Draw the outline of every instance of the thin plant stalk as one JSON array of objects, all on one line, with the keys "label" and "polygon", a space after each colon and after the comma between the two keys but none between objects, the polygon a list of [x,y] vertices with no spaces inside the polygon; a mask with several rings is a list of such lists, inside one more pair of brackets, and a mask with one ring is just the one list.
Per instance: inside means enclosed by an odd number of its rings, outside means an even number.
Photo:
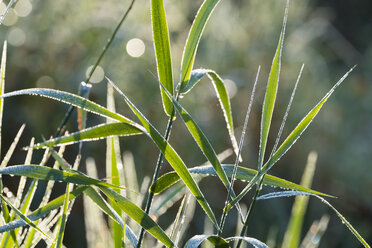
[{"label": "thin plant stalk", "polygon": [[[155,184],[159,176],[161,166],[163,162],[164,158],[164,156],[162,152],[160,152],[159,155],[153,176],[152,182],[149,187],[150,187]],[[174,107],[172,113],[169,117],[164,137],[164,139],[168,142],[171,131],[173,124],[175,114],[175,110]],[[151,207],[154,195],[154,193],[150,191],[146,204],[145,211],[146,214],[149,214]],[[142,244],[143,239],[145,230],[142,226],[141,229],[138,240],[137,247],[138,248],[140,248]],[[179,91],[177,91],[176,95],[176,99],[178,102],[179,96]]]},{"label": "thin plant stalk", "polygon": [[[259,65],[254,85],[252,91],[246,115],[242,133],[239,145],[238,153],[236,159],[233,172],[228,190],[228,194],[225,203],[225,207],[226,207],[230,199],[231,195],[233,191],[233,187],[235,180],[237,172],[237,170],[239,162],[240,155],[243,145],[244,141],[244,137],[246,132],[248,122],[254,97],[260,71],[260,67]],[[218,231],[218,235],[221,235],[225,222],[227,215],[228,212],[223,212],[223,214],[221,218],[220,227],[221,227],[219,233]]]},{"label": "thin plant stalk", "polygon": [[[292,92],[291,97],[284,115],[278,134],[272,151],[269,160],[270,160],[274,153],[279,143],[281,135],[285,125],[294,97],[300,79],[303,71],[304,65],[302,65],[294,87]],[[253,197],[247,213],[246,219],[245,219],[243,227],[241,231],[240,236],[244,236],[246,231],[248,227],[248,224],[249,218],[258,196],[261,190],[264,177],[265,176],[262,176],[256,188],[256,191]],[[239,240],[237,244],[236,248],[239,248],[243,240]]]},{"label": "thin plant stalk", "polygon": [[[117,25],[113,32],[111,36],[108,40],[97,60],[96,62],[90,71],[86,79],[86,84],[88,84],[89,83],[91,78],[97,67],[100,63],[102,59],[111,45],[117,34],[117,33],[124,22],[125,21],[135,2],[135,0],[132,0],[126,11]],[[72,113],[75,108],[74,106],[70,106],[66,113],[57,130],[54,136],[56,137],[60,135],[65,125],[70,117]]]}]

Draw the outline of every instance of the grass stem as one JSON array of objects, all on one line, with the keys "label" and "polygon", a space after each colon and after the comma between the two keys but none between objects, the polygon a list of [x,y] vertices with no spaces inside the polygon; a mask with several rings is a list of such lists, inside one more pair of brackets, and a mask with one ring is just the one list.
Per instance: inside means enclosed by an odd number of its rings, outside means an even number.
[{"label": "grass stem", "polygon": [[[159,155],[153,176],[152,182],[149,187],[150,187],[155,184],[159,176],[161,166],[164,159],[164,156],[162,152],[160,152]],[[173,124],[175,114],[175,109],[174,107],[172,113],[169,117],[164,137],[164,139],[168,142],[171,131]],[[148,197],[147,200],[145,210],[146,214],[149,214],[151,207],[154,195],[154,193],[150,192]],[[144,235],[145,230],[142,226],[139,236],[137,246],[137,248],[141,247]],[[179,98],[179,92],[177,92],[176,99],[177,102]]]}]

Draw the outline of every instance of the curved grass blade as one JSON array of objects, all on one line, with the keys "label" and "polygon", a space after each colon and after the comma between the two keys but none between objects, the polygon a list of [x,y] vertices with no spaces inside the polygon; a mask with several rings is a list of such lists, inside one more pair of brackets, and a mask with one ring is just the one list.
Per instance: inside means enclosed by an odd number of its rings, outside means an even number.
[{"label": "curved grass blade", "polygon": [[[165,11],[163,3],[163,0],[151,0],[151,10],[153,37],[154,42],[158,76],[160,80],[164,85],[169,92],[173,93],[173,84],[172,65],[168,29]],[[168,116],[172,115],[173,108],[173,104],[165,94],[162,88],[160,88],[161,92],[163,105],[165,112]]]},{"label": "curved grass blade", "polygon": [[226,239],[226,241],[231,242],[229,241],[236,240],[241,240],[246,242],[252,245],[253,247],[258,248],[269,248],[266,244],[256,239],[248,237],[244,237],[238,236],[236,237],[231,237]]},{"label": "curved grass blade", "polygon": [[203,31],[210,16],[212,12],[220,0],[205,0],[198,11],[191,28],[184,49],[182,57],[181,68],[181,79],[180,92],[188,82],[190,78],[191,70],[192,70],[198,45]]},{"label": "curved grass blade", "polygon": [[332,94],[337,87],[344,81],[349,74],[355,67],[355,66],[349,70],[331,89],[315,107],[304,117],[281,145],[278,149],[269,160],[265,164],[262,168],[252,179],[248,184],[236,198],[231,202],[229,204],[225,209],[225,211],[229,211],[231,208],[233,206],[242,199],[247,192],[251,189],[253,185],[259,181],[261,177],[267,173],[272,167],[292,146],[298,139],[307,128],[315,117],[319,112],[325,103]]},{"label": "curved grass blade", "polygon": [[[263,182],[265,185],[282,188],[301,191],[307,192],[327,197],[334,197],[302,186],[280,178],[266,174]],[[174,172],[170,172],[160,177],[156,183],[151,186],[150,190],[156,194],[158,194],[162,192],[180,180],[178,175]],[[236,177],[239,180],[246,181],[250,181],[256,176],[257,172],[256,170],[238,166]],[[212,166],[200,166],[189,169],[190,173],[199,174],[203,176],[210,176],[208,175],[216,176],[216,172],[214,170]],[[234,165],[222,165],[228,177],[231,177],[234,169]]]},{"label": "curved grass blade", "polygon": [[94,188],[90,187],[83,193],[85,194],[106,214],[123,228],[125,227],[125,232],[129,240],[133,246],[134,247],[138,246],[137,245],[137,238],[133,232],[129,227],[130,226],[126,225],[122,219],[119,215],[103,198]]},{"label": "curved grass blade", "polygon": [[113,112],[95,103],[80,96],[66,92],[52,89],[38,88],[30,88],[32,89],[27,89],[11,92],[0,96],[2,98],[14,96],[25,95],[36,95],[49,98],[63,102],[93,113],[108,118],[122,122],[135,124],[134,122],[127,118],[119,114]]},{"label": "curved grass blade", "polygon": [[238,145],[234,133],[233,119],[232,116],[229,96],[223,81],[219,75],[215,71],[207,69],[198,69],[192,71],[190,80],[189,80],[184,89],[180,91],[181,94],[185,94],[189,92],[200,80],[200,79],[206,75],[208,76],[212,83],[216,92],[217,97],[220,103],[221,107],[225,120],[230,139],[232,143],[234,150],[235,154],[238,154]]},{"label": "curved grass blade", "polygon": [[301,195],[313,196],[319,199],[333,210],[341,220],[343,224],[345,224],[347,227],[363,246],[367,248],[371,248],[368,244],[363,238],[356,230],[347,220],[342,214],[327,201],[324,198],[314,194],[306,192],[292,191],[284,191],[280,192],[275,192],[264,195],[261,196],[256,199],[259,200],[264,200],[282,197],[298,196]]},{"label": "curved grass blade", "polygon": [[193,138],[207,159],[211,164],[215,170],[218,176],[226,188],[227,190],[229,186],[229,181],[221,165],[216,153],[213,148],[208,139],[200,128],[190,115],[170,94],[165,88],[161,82],[159,82],[161,86],[164,90],[167,95],[172,101],[177,110],[188,129]]},{"label": "curved grass blade", "polygon": [[112,188],[122,188],[122,187],[110,184],[87,176],[80,172],[72,170],[68,171],[63,171],[44,166],[34,165],[14,165],[16,166],[10,166],[0,170],[0,175],[4,174],[20,176],[25,176],[31,178],[43,180],[49,180],[76,184],[81,185],[89,185],[102,186]]},{"label": "curved grass blade", "polygon": [[[4,94],[5,84],[5,77],[6,63],[7,47],[7,43],[5,40],[4,42],[2,56],[0,70],[0,94],[2,95]],[[0,101],[0,157],[1,155],[1,145],[2,123],[3,111],[4,103],[4,99],[1,98]]]},{"label": "curved grass blade", "polygon": [[[44,206],[39,208],[31,213],[28,217],[31,221],[34,221],[39,219],[43,217],[49,213],[51,211],[56,209],[60,207],[64,204],[64,195],[63,195],[59,197],[58,197],[50,202]],[[0,233],[7,232],[11,230],[13,230],[22,226],[26,225],[25,221],[21,219],[18,219],[6,224],[7,225],[0,226]],[[70,201],[74,199],[79,195],[85,190],[89,187],[87,186],[78,186],[77,188],[70,192]]]},{"label": "curved grass blade", "polygon": [[288,13],[288,1],[287,3],[282,28],[278,44],[276,50],[275,55],[273,59],[271,69],[269,75],[265,97],[262,112],[260,134],[260,144],[258,165],[258,169],[261,169],[264,161],[264,158],[267,142],[269,132],[276,98],[279,81],[280,70],[281,66],[281,60],[283,44]]},{"label": "curved grass blade", "polygon": [[142,134],[144,131],[139,125],[135,125],[127,123],[110,123],[108,124],[104,124],[98,125],[94,127],[89,128],[64,136],[56,138],[34,145],[33,148],[39,149],[41,148],[55,146],[68,145],[84,141],[92,141],[108,137],[117,136],[126,136]]},{"label": "curved grass blade", "polygon": [[217,248],[230,248],[227,241],[221,237],[214,235],[196,235],[193,237],[186,243],[185,248],[197,248],[206,240],[207,240]]},{"label": "curved grass blade", "polygon": [[48,239],[53,242],[53,239],[38,227],[26,216],[23,214],[14,206],[8,201],[0,194],[0,197],[2,201],[3,201],[12,208],[13,212],[14,210],[18,216],[26,223],[30,226],[35,229],[44,236]]},{"label": "curved grass blade", "polygon": [[100,189],[110,200],[115,202],[120,209],[124,212],[131,218],[134,220],[152,235],[166,246],[169,247],[174,247],[173,243],[160,227],[159,227],[157,223],[152,220],[145,212],[136,205],[124,197],[112,190],[108,188],[104,187],[99,187]]},{"label": "curved grass blade", "polygon": [[[309,198],[305,197],[297,196],[293,205],[290,219],[284,237],[282,248],[295,248],[299,247],[304,218],[304,217],[308,203],[308,199]],[[305,187],[310,187],[312,183],[313,178],[316,165],[317,153],[311,152],[308,157],[306,166],[301,181],[301,185]]]},{"label": "curved grass blade", "polygon": [[153,126],[139,110],[135,106],[128,98],[112,81],[108,79],[108,82],[113,85],[115,89],[119,92],[133,112],[141,122],[143,126],[146,130],[149,137],[157,146],[163,154],[165,158],[180,177],[181,179],[186,185],[197,200],[208,216],[218,229],[218,224],[213,212],[201,191],[195,181],[192,177],[183,161],[173,148],[174,147],[170,146],[164,138]]}]

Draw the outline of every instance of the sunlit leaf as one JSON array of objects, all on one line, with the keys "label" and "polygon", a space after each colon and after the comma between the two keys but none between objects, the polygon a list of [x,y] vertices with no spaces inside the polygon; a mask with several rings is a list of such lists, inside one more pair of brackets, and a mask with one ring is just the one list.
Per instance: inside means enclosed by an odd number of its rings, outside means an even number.
[{"label": "sunlit leaf", "polygon": [[306,192],[294,191],[283,191],[279,192],[275,192],[264,195],[261,196],[256,199],[259,200],[266,200],[275,198],[286,197],[297,196],[302,195],[313,196],[321,200],[322,203],[324,203],[330,207],[337,215],[341,220],[343,224],[345,224],[347,227],[363,246],[367,248],[371,248],[368,244],[363,238],[349,222],[342,214],[327,201],[323,198],[317,195],[310,193]]},{"label": "sunlit leaf", "polygon": [[3,201],[12,208],[13,212],[14,210],[18,216],[26,223],[30,226],[35,229],[44,236],[51,241],[52,241],[51,237],[48,235],[33,223],[28,217],[23,214],[15,207],[0,194],[1,200]]},{"label": "sunlit leaf", "polygon": [[[151,0],[151,16],[154,42],[158,76],[161,82],[163,83],[167,90],[173,94],[173,84],[172,65],[168,29],[165,11],[163,3],[163,0]],[[161,91],[164,109],[167,115],[171,115],[173,111],[173,105],[171,101],[164,94],[163,89],[160,89]]]},{"label": "sunlit leaf", "polygon": [[238,147],[234,132],[233,120],[232,116],[229,96],[224,83],[220,76],[213,70],[205,69],[192,70],[190,79],[183,89],[179,92],[182,94],[186,94],[199,82],[201,78],[207,75],[211,81],[213,85],[218,99],[220,103],[223,114],[225,119],[226,125],[229,135],[231,141],[235,152],[237,155]]},{"label": "sunlit leaf", "polygon": [[[266,174],[263,182],[265,185],[282,188],[295,190],[307,192],[319,195],[328,197],[332,197],[332,196],[313,190],[307,188],[280,178]],[[179,176],[173,172],[169,172],[160,177],[154,185],[149,189],[154,193],[158,194],[160,193],[174,184],[179,181]],[[250,181],[257,174],[256,170],[238,166],[236,178],[243,181]],[[198,166],[188,170],[192,173],[203,175],[205,177],[210,175],[215,176],[217,175],[212,166]],[[234,165],[223,165],[223,169],[224,169],[228,177],[231,177],[233,170]]]},{"label": "sunlit leaf", "polygon": [[33,88],[27,89],[7,93],[1,96],[2,98],[23,95],[36,95],[49,98],[55,100],[61,101],[61,102],[69,104],[82,109],[108,118],[122,122],[128,123],[132,123],[134,122],[125,117],[121,115],[108,110],[105,108],[95,103],[80,96],[66,92],[61,91],[52,89],[38,88]]},{"label": "sunlit leaf", "polygon": [[206,240],[207,240],[217,248],[230,248],[227,241],[221,237],[214,235],[196,235],[193,237],[186,243],[185,248],[197,248]]},{"label": "sunlit leaf", "polygon": [[77,142],[86,141],[91,141],[101,139],[108,137],[117,136],[125,136],[142,134],[144,132],[137,125],[135,126],[131,124],[127,123],[110,123],[106,124],[101,124],[97,126],[89,128],[64,136],[58,137],[32,146],[37,149],[47,147],[73,144]]},{"label": "sunlit leaf", "polygon": [[71,183],[81,185],[91,185],[108,187],[113,188],[122,188],[119,186],[113,185],[87,176],[80,172],[74,171],[73,170],[67,171],[63,171],[44,166],[34,165],[17,165],[8,167],[0,169],[0,174],[14,175],[19,176],[25,176],[31,178],[43,180],[49,180],[61,182]]},{"label": "sunlit leaf", "polygon": [[180,157],[176,152],[167,142],[164,138],[154,127],[146,118],[135,106],[128,98],[112,81],[108,79],[109,83],[113,85],[115,89],[119,92],[133,112],[137,117],[145,128],[150,139],[156,144],[159,149],[163,154],[165,158],[180,177],[183,182],[184,182],[191,192],[195,197],[208,216],[214,224],[218,227],[217,221],[211,208],[210,207],[203,194],[187,169],[186,165]]},{"label": "sunlit leaf", "polygon": [[168,247],[174,247],[173,243],[160,227],[159,227],[157,223],[152,220],[143,210],[123,196],[108,188],[104,187],[100,187],[100,189],[110,200],[115,202],[120,209],[124,212],[157,239],[161,242]]},{"label": "sunlit leaf", "polygon": [[260,171],[256,174],[248,184],[236,198],[231,202],[229,204],[225,209],[226,212],[239,201],[243,198],[246,193],[251,189],[253,185],[259,181],[262,176],[266,174],[279,159],[288,151],[301,135],[307,128],[312,121],[319,112],[325,103],[335,90],[345,79],[354,68],[353,67],[339,80],[323,98],[299,123],[293,131],[289,135],[274,154],[269,161],[267,161]]},{"label": "sunlit leaf", "polygon": [[218,4],[219,0],[205,0],[201,6],[194,20],[187,39],[184,49],[182,57],[181,68],[181,86],[180,88],[181,92],[189,80],[195,59],[197,49],[201,36],[209,18],[217,4]]},{"label": "sunlit leaf", "polygon": [[[64,204],[65,195],[62,195],[51,201],[47,204],[45,206],[41,207],[34,211],[30,214],[27,217],[32,221],[38,220],[46,215],[51,211],[60,207]],[[26,224],[25,220],[19,219],[6,224],[2,226],[0,226],[0,233],[7,232],[11,230],[13,230],[22,226],[26,225]],[[77,188],[70,192],[70,201],[74,199],[79,195],[85,190],[89,187],[87,186],[78,186]]]}]

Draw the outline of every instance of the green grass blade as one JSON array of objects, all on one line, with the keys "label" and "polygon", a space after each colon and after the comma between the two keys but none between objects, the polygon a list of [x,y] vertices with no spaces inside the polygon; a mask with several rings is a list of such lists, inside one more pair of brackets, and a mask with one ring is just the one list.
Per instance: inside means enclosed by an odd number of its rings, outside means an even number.
[{"label": "green grass blade", "polygon": [[[110,178],[111,178],[111,183],[114,185],[120,186],[120,182],[117,159],[117,155],[115,150],[114,137],[111,137],[107,138],[107,151],[106,160],[107,158],[106,165],[106,166],[111,168],[108,171],[112,173],[106,175]],[[123,238],[122,236],[123,232],[123,228],[117,223],[113,221],[110,220],[110,229],[114,242],[114,247],[117,248],[121,248],[121,242]],[[121,214],[121,209],[114,204],[112,204],[113,207],[116,212]],[[116,192],[120,194],[120,189],[115,189],[115,193]]]},{"label": "green grass blade", "polygon": [[[179,184],[168,191],[156,199],[150,212],[150,216],[154,216],[157,218],[161,215],[163,214],[171,207],[182,198],[186,191],[185,190],[185,184]],[[179,180],[179,176],[174,171],[173,174],[177,175],[177,176]]]},{"label": "green grass blade", "polygon": [[123,228],[125,227],[125,231],[129,241],[130,241],[134,248],[137,244],[137,238],[134,234],[132,230],[126,224],[125,226],[124,222],[117,212],[111,207],[95,189],[91,187],[90,187],[83,193],[85,194],[106,214]]},{"label": "green grass blade", "polygon": [[287,2],[282,29],[279,40],[276,50],[275,55],[273,59],[271,69],[269,75],[265,97],[262,112],[260,134],[260,145],[259,154],[258,167],[260,170],[264,162],[264,158],[267,142],[269,132],[276,98],[279,81],[280,70],[281,64],[281,59],[283,43],[285,33],[285,29],[287,21],[288,11],[288,6],[289,2]]},{"label": "green grass blade", "polygon": [[[302,191],[319,195],[327,197],[334,197],[302,186],[280,178],[266,174],[263,182],[265,185],[282,188],[294,190]],[[162,192],[180,180],[178,175],[174,172],[170,172],[160,177],[155,184],[151,186],[150,190],[156,194],[158,194]],[[250,181],[256,176],[257,172],[256,170],[238,166],[236,177],[239,180],[246,181]],[[190,173],[202,175],[204,177],[211,175],[216,177],[216,173],[212,166],[200,166],[189,169]],[[234,165],[223,165],[223,169],[224,169],[228,177],[232,176]]]},{"label": "green grass blade", "polygon": [[301,195],[313,196],[319,199],[333,210],[341,220],[343,224],[345,224],[350,231],[358,240],[364,247],[369,248],[371,247],[368,244],[363,238],[342,214],[327,201],[324,198],[314,194],[306,192],[292,191],[284,191],[280,192],[277,192],[271,193],[258,197],[257,200],[264,200],[282,197],[298,196]]},{"label": "green grass blade", "polygon": [[42,180],[49,180],[70,183],[81,185],[91,185],[108,187],[113,188],[122,188],[122,187],[110,184],[87,176],[80,172],[71,170],[69,171],[63,171],[44,166],[34,165],[14,165],[16,166],[10,166],[0,170],[0,175],[4,174],[20,176],[25,176],[31,178]]},{"label": "green grass blade", "polygon": [[[291,215],[284,238],[282,248],[295,248],[299,247],[301,235],[302,227],[307,206],[308,202],[308,198],[301,196],[297,196],[293,205]],[[305,187],[311,187],[313,177],[316,165],[317,155],[315,152],[311,152],[308,157],[307,164],[303,175],[301,181],[301,185]]]},{"label": "green grass blade", "polygon": [[142,124],[145,129],[147,130],[147,134],[156,145],[163,154],[165,158],[177,173],[195,197],[203,209],[211,220],[216,226],[218,229],[218,224],[213,212],[200,189],[195,181],[192,177],[183,161],[173,148],[167,142],[164,138],[153,126],[146,118],[134,105],[121,90],[108,79],[109,83],[113,85],[116,90],[120,93],[128,105],[135,114]]},{"label": "green grass blade", "polygon": [[253,247],[258,248],[270,248],[267,245],[260,241],[256,239],[248,237],[244,237],[239,236],[235,237],[227,238],[226,241],[230,241],[229,242],[233,240],[241,240],[252,245]]},{"label": "green grass blade", "polygon": [[161,86],[164,90],[167,95],[172,101],[177,110],[188,129],[193,138],[203,153],[206,158],[211,164],[214,168],[219,178],[223,183],[227,189],[229,186],[229,181],[223,169],[215,151],[214,150],[208,139],[200,128],[197,124],[192,118],[190,114],[176,101],[164,87],[161,82],[159,82]]},{"label": "green grass blade", "polygon": [[61,91],[57,90],[40,88],[32,88],[30,89],[26,89],[7,93],[1,96],[2,98],[14,96],[25,95],[36,95],[48,98],[66,103],[82,109],[83,110],[91,112],[101,116],[122,122],[129,123],[134,123],[132,121],[125,117],[119,114],[113,112],[95,103],[80,96],[66,92]]},{"label": "green grass blade", "polygon": [[67,214],[69,202],[70,190],[70,185],[68,182],[66,186],[66,191],[64,201],[63,209],[62,214],[60,218],[59,222],[57,225],[57,227],[59,227],[58,235],[56,238],[56,240],[55,247],[60,248],[62,247],[62,243],[64,235],[66,224],[67,218]]},{"label": "green grass blade", "polygon": [[[63,195],[59,197],[58,197],[50,202],[44,206],[39,208],[31,213],[28,217],[31,221],[34,221],[39,219],[43,217],[49,213],[49,212],[62,206],[64,203],[65,196]],[[21,220],[23,219],[18,219],[6,224],[7,225],[0,226],[0,233],[7,232],[11,230],[13,230],[22,226],[26,225],[25,221]],[[73,200],[85,190],[89,187],[87,186],[78,186],[77,188],[70,192],[70,201]]]},{"label": "green grass blade", "polygon": [[170,247],[174,247],[173,243],[160,227],[159,227],[157,223],[152,220],[145,212],[136,205],[124,197],[112,190],[108,188],[104,187],[100,187],[100,189],[110,200],[115,202],[121,209],[124,212],[157,239],[162,242],[165,246]]},{"label": "green grass blade", "polygon": [[220,0],[205,0],[198,11],[191,28],[184,49],[182,57],[181,68],[181,84],[180,88],[181,92],[189,80],[195,59],[197,49],[201,36],[209,18],[212,12]]},{"label": "green grass blade", "polygon": [[89,128],[64,136],[56,138],[34,145],[33,148],[39,149],[41,148],[54,146],[67,145],[73,144],[78,142],[87,141],[92,141],[108,137],[117,136],[126,136],[142,134],[144,131],[139,125],[135,125],[127,123],[110,123],[108,124],[104,124],[98,125],[94,127]]},{"label": "green grass blade", "polygon": [[[172,93],[174,88],[173,83],[172,64],[171,57],[170,44],[166,16],[164,7],[163,0],[151,0],[151,15],[154,45],[157,64],[157,68],[158,76],[160,80],[165,86],[168,91]],[[173,104],[165,94],[162,88],[161,90],[163,105],[165,112],[169,117],[172,113],[173,109]]]},{"label": "green grass blade", "polygon": [[[5,79],[6,61],[7,47],[7,43],[8,42],[4,41],[2,56],[0,70],[0,95],[2,95],[4,94],[5,84]],[[1,98],[0,101],[0,159],[1,157],[1,146],[2,122],[4,103],[4,99]]]},{"label": "green grass blade", "polygon": [[330,90],[316,106],[304,117],[296,127],[289,135],[274,154],[265,164],[262,168],[262,170],[257,173],[248,184],[242,191],[224,210],[227,211],[244,197],[245,194],[251,189],[253,185],[259,181],[261,177],[269,171],[274,165],[292,146],[298,139],[307,128],[315,117],[319,112],[325,103],[339,85],[342,83],[355,67],[355,66],[349,70]]},{"label": "green grass blade", "polygon": [[214,235],[196,235],[193,237],[186,243],[185,248],[197,248],[206,240],[207,240],[217,248],[230,248],[227,241],[221,237]]},{"label": "green grass blade", "polygon": [[12,156],[15,149],[22,134],[24,130],[25,126],[25,124],[23,124],[20,128],[17,134],[8,150],[0,165],[0,169],[6,167],[11,157]]},{"label": "green grass blade", "polygon": [[[120,186],[122,177],[119,174],[119,166],[122,171],[123,166],[121,162],[120,153],[120,147],[117,135],[106,138],[106,176],[110,180],[108,181],[114,185]],[[124,241],[126,237],[123,237],[124,221],[122,226],[109,218],[109,223],[111,235],[114,243],[115,248],[122,248],[122,240]],[[111,85],[107,85],[107,108],[111,111],[115,112],[115,107],[114,90]],[[121,216],[121,208],[117,207],[115,203],[110,202],[114,210]],[[120,189],[115,189],[116,192],[120,194]],[[111,124],[112,120],[107,120],[106,122]]]},{"label": "green grass blade", "polygon": [[213,85],[218,99],[220,103],[221,107],[225,120],[230,139],[232,143],[234,150],[235,154],[238,154],[238,147],[234,132],[233,120],[231,110],[230,100],[225,86],[223,81],[219,75],[215,71],[207,69],[198,69],[192,71],[190,79],[183,90],[180,91],[181,94],[186,94],[199,82],[201,78],[207,75],[211,81]]},{"label": "green grass blade", "polygon": [[35,229],[44,236],[51,241],[53,241],[49,235],[48,235],[33,223],[28,217],[23,214],[15,207],[0,194],[0,196],[2,200],[3,201],[12,208],[13,212],[14,210],[18,216],[25,222],[30,226]]}]

